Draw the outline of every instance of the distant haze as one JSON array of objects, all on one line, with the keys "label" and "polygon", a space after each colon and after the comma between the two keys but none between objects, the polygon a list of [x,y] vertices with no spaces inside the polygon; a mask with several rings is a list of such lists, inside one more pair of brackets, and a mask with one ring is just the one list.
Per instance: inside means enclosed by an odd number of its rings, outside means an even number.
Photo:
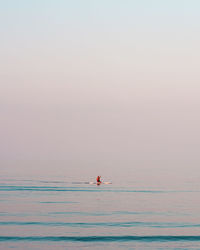
[{"label": "distant haze", "polygon": [[39,175],[60,175],[86,178],[98,175],[121,178],[133,175],[138,171],[147,171],[155,173],[157,169],[174,172],[199,168],[200,160],[200,46],[200,0],[170,0],[166,1],[154,0],[101,0],[97,1],[91,0],[50,0],[20,1],[10,0],[0,2],[0,118],[0,174]]}]

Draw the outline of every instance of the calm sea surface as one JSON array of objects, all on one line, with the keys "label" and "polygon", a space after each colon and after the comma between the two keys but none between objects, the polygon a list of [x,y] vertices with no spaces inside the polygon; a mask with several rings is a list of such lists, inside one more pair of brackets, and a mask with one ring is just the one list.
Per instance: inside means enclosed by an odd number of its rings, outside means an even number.
[{"label": "calm sea surface", "polygon": [[114,182],[108,185],[104,184],[97,186],[86,181],[75,181],[64,178],[15,178],[1,177],[0,182],[0,249],[8,249],[12,248],[19,249],[110,249],[164,249],[168,248],[179,249],[200,249],[200,185],[191,180],[186,181],[179,185],[168,185],[161,182],[156,184],[152,182],[141,185],[140,181]]}]

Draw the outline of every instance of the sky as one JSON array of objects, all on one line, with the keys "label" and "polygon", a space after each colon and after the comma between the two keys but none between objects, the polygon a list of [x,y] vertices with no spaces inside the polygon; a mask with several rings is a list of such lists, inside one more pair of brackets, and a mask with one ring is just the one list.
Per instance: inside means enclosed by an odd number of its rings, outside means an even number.
[{"label": "sky", "polygon": [[4,1],[0,0],[0,131],[0,174],[17,175],[60,175],[87,179],[92,176],[100,175],[112,178],[129,178],[136,173],[154,173],[158,170],[174,172],[197,170],[200,163],[199,149],[200,145],[200,107],[200,73],[199,69],[200,51],[199,47],[200,41],[200,0],[86,0],[33,0],[12,0]]}]

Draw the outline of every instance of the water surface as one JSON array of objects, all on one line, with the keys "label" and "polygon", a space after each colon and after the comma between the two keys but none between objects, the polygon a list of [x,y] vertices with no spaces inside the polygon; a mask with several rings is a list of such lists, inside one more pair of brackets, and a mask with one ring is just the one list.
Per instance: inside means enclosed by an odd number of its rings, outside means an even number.
[{"label": "water surface", "polygon": [[71,181],[61,178],[14,178],[2,177],[0,180],[0,249],[7,249],[13,248],[20,249],[54,249],[56,246],[60,249],[80,249],[84,248],[93,249],[99,249],[103,247],[109,249],[142,249],[146,248],[151,249],[181,248],[200,249],[200,209],[198,205],[200,194],[200,190],[191,181],[177,186],[160,184],[148,183],[142,185],[136,181],[123,183],[118,182],[107,185],[103,185],[97,186],[89,181]]}]

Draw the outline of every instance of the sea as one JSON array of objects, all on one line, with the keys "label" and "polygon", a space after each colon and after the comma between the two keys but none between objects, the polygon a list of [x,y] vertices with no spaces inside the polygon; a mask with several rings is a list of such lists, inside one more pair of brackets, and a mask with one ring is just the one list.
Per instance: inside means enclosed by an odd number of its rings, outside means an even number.
[{"label": "sea", "polygon": [[[184,179],[176,178],[176,181],[168,177],[167,181],[162,180],[146,181],[137,178],[127,181],[124,179],[113,180],[105,178],[104,182],[112,182],[109,184],[102,184],[98,186],[95,183],[95,177],[88,180],[78,179],[72,179],[62,176],[19,177],[0,176],[0,249],[4,250],[9,249],[49,249],[162,249],[200,249],[200,185],[197,178],[190,178],[185,175]],[[181,176],[181,171],[179,174],[175,173],[177,176]]]}]

